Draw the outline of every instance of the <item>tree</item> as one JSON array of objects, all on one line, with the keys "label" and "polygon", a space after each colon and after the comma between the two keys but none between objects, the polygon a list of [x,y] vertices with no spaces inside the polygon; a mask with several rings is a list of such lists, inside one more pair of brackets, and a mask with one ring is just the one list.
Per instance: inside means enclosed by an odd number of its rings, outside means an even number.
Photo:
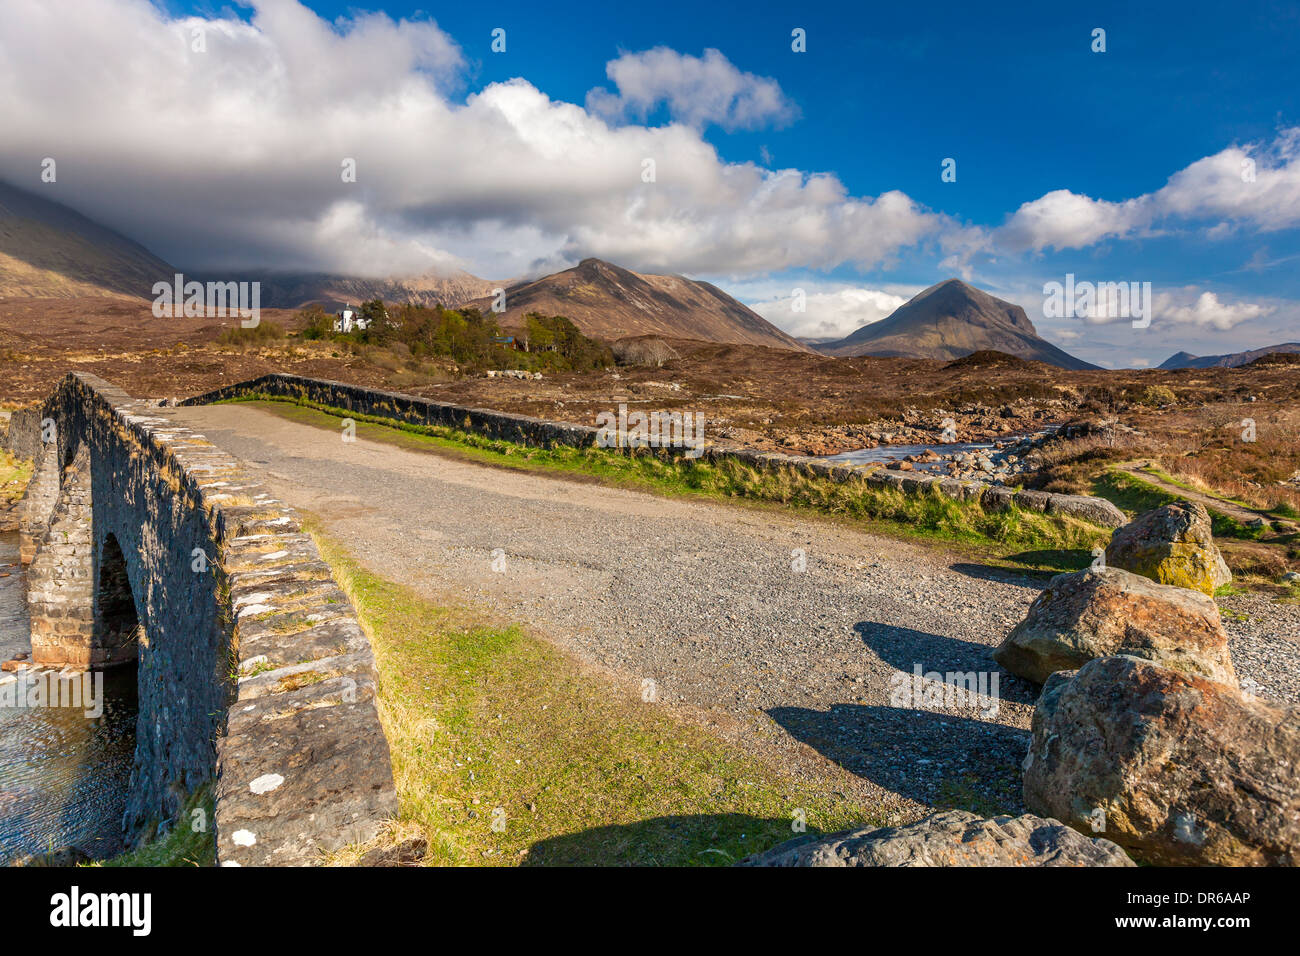
[{"label": "tree", "polygon": [[363,337],[366,342],[383,343],[390,339],[391,325],[383,300],[378,298],[362,304],[359,308],[358,317],[366,326],[363,333]]}]

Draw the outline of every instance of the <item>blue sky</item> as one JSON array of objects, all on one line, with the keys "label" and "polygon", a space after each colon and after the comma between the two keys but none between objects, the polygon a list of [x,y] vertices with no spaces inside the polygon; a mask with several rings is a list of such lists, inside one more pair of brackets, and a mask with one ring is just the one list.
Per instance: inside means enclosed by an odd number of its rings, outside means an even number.
[{"label": "blue sky", "polygon": [[[248,6],[171,2],[149,15],[145,0],[84,0],[114,17],[108,41],[128,63],[164,42],[155,37],[204,25],[211,45],[177,63],[194,87],[150,106],[154,125],[173,142],[223,133],[221,160],[195,157],[183,171],[140,157],[134,165],[159,207],[140,194],[128,209],[68,186],[68,201],[85,200],[173,261],[238,268],[238,248],[264,264],[409,272],[424,253],[493,278],[548,271],[593,254],[645,271],[676,271],[711,279],[796,334],[844,334],[937,280],[956,275],[1021,304],[1048,338],[1085,359],[1116,366],[1155,364],[1177,349],[1203,354],[1300,339],[1300,8],[1293,4],[1126,3],[974,5],[752,4],[349,4],[271,0]],[[1155,301],[1152,325],[1044,316],[1042,286],[1071,272],[1081,280],[1151,282]],[[219,251],[169,233],[162,203],[172,182],[205,205],[209,231],[226,238]],[[359,155],[359,189],[338,195],[300,184],[315,174],[318,158]],[[240,225],[219,191],[239,182],[267,184]],[[632,166],[640,152],[655,157],[659,176],[649,192]],[[102,178],[130,191],[127,156]],[[69,108],[90,110],[88,86],[66,90]],[[302,147],[257,151],[290,129]],[[123,102],[163,95],[135,90],[123,74]],[[806,30],[806,53],[790,49],[795,27]],[[941,181],[943,159],[956,160],[956,182]],[[490,50],[495,28],[506,30],[506,52]],[[32,5],[29,26],[38,36],[47,23]],[[281,212],[275,224],[258,220],[253,207]],[[790,308],[796,287],[807,296],[807,312]],[[1093,29],[1105,29],[1105,52],[1093,52]],[[1256,166],[1250,183],[1236,173],[1247,159]],[[148,123],[142,106],[120,125]],[[18,162],[0,146],[0,173]],[[207,122],[187,127],[184,105]],[[316,76],[321,61],[334,63],[334,76]],[[313,238],[295,243],[292,222]],[[365,236],[365,249],[341,238]]]}]

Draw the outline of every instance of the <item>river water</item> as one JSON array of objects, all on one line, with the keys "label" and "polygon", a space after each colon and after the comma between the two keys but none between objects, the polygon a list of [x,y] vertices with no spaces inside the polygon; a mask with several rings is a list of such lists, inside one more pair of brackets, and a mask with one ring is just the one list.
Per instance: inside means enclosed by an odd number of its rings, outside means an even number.
[{"label": "river water", "polygon": [[[996,446],[991,442],[986,443],[957,443],[926,445],[883,445],[878,447],[855,450],[825,457],[826,461],[843,462],[858,464],[884,462],[900,459],[910,455],[920,455],[930,450],[940,455],[953,455],[969,451],[988,451]],[[937,465],[946,463],[923,463],[919,462],[914,464],[915,470],[937,470]]]},{"label": "river water", "polygon": [[[28,695],[16,693],[18,676],[0,673],[0,799],[0,866],[23,856],[72,845],[93,857],[107,857],[123,850],[122,821],[135,744],[136,702],[135,667],[120,667],[104,674],[102,716],[87,718],[85,706],[24,706]],[[8,660],[19,652],[31,652],[17,533],[4,532],[0,534],[0,660]]]}]

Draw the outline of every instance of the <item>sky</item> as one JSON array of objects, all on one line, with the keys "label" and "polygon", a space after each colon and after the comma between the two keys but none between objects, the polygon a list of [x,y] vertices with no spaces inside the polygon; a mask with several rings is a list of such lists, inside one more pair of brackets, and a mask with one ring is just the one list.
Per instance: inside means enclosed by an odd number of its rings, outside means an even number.
[{"label": "sky", "polygon": [[[261,0],[248,4],[134,0],[76,0],[76,16],[48,0],[0,0],[0,178],[63,202],[139,241],[178,267],[239,278],[240,270],[274,269],[382,276],[462,269],[493,280],[543,274],[595,255],[637,270],[707,278],[795,335],[834,338],[882,318],[917,291],[954,275],[1022,306],[1044,337],[1082,358],[1110,367],[1154,366],[1177,350],[1209,355],[1300,339],[1300,12],[1294,3],[903,4],[802,4],[344,3]],[[1054,315],[1045,289],[1073,275],[1075,283],[1150,283],[1149,323],[1116,313]],[[45,159],[56,160],[55,181],[42,180]]]}]

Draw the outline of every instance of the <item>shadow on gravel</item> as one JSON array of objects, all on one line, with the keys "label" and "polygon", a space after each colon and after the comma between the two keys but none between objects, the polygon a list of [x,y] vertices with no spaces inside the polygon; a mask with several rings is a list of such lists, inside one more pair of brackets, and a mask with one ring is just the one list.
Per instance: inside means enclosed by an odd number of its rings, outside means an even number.
[{"label": "shadow on gravel", "polygon": [[950,714],[874,705],[838,704],[825,711],[794,707],[773,707],[766,712],[791,735],[849,771],[912,800],[935,807],[966,809],[981,815],[1023,812],[1020,765],[1029,747],[1029,731]]},{"label": "shadow on gravel", "polygon": [[730,865],[753,853],[765,850],[793,837],[790,818],[767,819],[737,813],[656,817],[632,823],[599,827],[538,841],[531,846],[522,866],[653,865],[657,866]]},{"label": "shadow on gravel", "polygon": [[866,645],[884,661],[899,670],[910,674],[917,663],[926,671],[969,670],[987,671],[996,668],[991,656],[993,647],[985,644],[967,641],[909,628],[869,621],[861,621],[854,625],[854,630]]},{"label": "shadow on gravel", "polygon": [[1021,563],[1028,566],[1025,573],[1052,576],[1059,573],[1086,569],[1095,558],[1089,548],[1033,550],[1006,555],[1004,560]]},{"label": "shadow on gravel", "polygon": [[1036,571],[1028,569],[1022,571],[987,565],[964,562],[950,564],[950,569],[971,578],[1027,587],[1041,588],[1045,582],[1054,572]]},{"label": "shadow on gravel", "polygon": [[1002,700],[1031,704],[1036,702],[1041,688],[1000,668],[992,659],[993,646],[899,626],[863,621],[853,626],[865,645],[887,664],[906,674],[911,674],[918,664],[923,672],[997,672],[999,676],[999,695]]}]

